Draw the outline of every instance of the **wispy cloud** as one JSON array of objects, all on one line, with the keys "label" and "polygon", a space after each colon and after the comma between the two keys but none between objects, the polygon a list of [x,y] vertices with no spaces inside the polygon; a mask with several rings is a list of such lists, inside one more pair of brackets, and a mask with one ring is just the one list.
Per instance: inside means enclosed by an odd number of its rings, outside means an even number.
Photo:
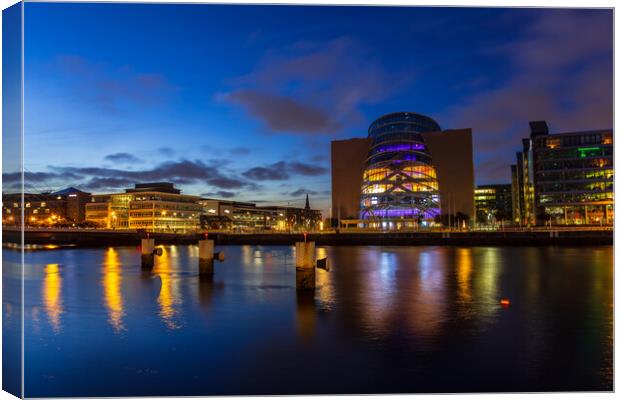
[{"label": "wispy cloud", "polygon": [[88,189],[118,189],[137,182],[162,181],[170,181],[175,183],[188,185],[195,184],[201,184],[207,187],[222,189],[255,188],[255,183],[236,177],[223,174],[216,166],[206,164],[199,160],[181,160],[164,162],[153,168],[137,170],[128,170],[115,168],[93,167],[48,166],[50,170],[54,171],[50,178],[55,179],[62,177],[79,177],[83,181],[75,185]]},{"label": "wispy cloud", "polygon": [[141,163],[144,161],[139,158],[131,154],[122,152],[120,153],[116,153],[108,155],[104,157],[104,160],[109,161],[116,163],[127,164],[132,164]]},{"label": "wispy cloud", "polygon": [[208,197],[217,197],[226,199],[228,198],[232,198],[236,196],[235,192],[220,190],[221,191],[201,193],[201,196]]},{"label": "wispy cloud", "polygon": [[[329,170],[325,167],[298,162],[280,161],[269,165],[253,167],[241,172],[222,167],[227,165],[219,160],[211,160],[206,163],[200,160],[180,160],[176,161],[167,161],[150,168],[133,169],[115,168],[104,166],[47,166],[48,171],[26,172],[26,181],[33,189],[54,187],[58,188],[70,185],[86,190],[97,191],[117,191],[139,182],[168,181],[180,185],[190,185],[224,197],[236,190],[244,189],[255,194],[261,191],[262,187],[258,182],[267,181],[284,181],[296,176],[310,177],[323,175]],[[5,185],[18,187],[21,179],[21,173],[4,173],[3,177]],[[119,153],[106,157],[113,160],[131,159],[127,154]]]},{"label": "wispy cloud", "polygon": [[343,37],[325,42],[298,42],[289,47],[269,52],[254,71],[233,81],[234,89],[226,93],[220,93],[218,99],[241,106],[251,115],[263,123],[268,132],[295,134],[334,134],[351,123],[362,119],[361,106],[379,102],[397,88],[391,81],[381,65],[364,46],[347,37]]},{"label": "wispy cloud", "polygon": [[269,181],[288,180],[292,175],[311,176],[319,176],[328,172],[328,169],[322,166],[308,164],[300,162],[292,162],[280,161],[270,165],[251,168],[242,173],[242,175],[248,178],[259,181]]},{"label": "wispy cloud", "polygon": [[48,69],[50,74],[57,74],[67,85],[73,96],[82,103],[93,106],[104,112],[113,113],[120,111],[129,106],[138,106],[147,107],[166,103],[169,96],[177,91],[179,88],[170,83],[164,75],[158,72],[145,72],[137,71],[128,66],[115,66],[87,59],[78,55],[64,54],[56,58],[52,68]]}]

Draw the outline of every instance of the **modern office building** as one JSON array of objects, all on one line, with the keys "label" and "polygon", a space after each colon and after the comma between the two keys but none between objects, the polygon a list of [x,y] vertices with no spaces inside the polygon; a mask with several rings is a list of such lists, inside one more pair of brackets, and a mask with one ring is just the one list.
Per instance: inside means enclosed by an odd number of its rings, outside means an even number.
[{"label": "modern office building", "polygon": [[250,231],[261,230],[269,230],[286,231],[290,230],[317,229],[321,221],[321,212],[310,208],[309,199],[307,195],[305,208],[282,206],[257,206],[255,203],[203,198],[198,201],[203,209],[202,220],[202,227],[207,229]]},{"label": "modern office building", "polygon": [[416,113],[404,112],[388,114],[376,120],[370,125],[367,139],[352,139],[332,142],[332,197],[333,217],[342,220],[348,225],[363,226],[379,226],[396,229],[411,227],[422,221],[432,224],[439,219],[440,214],[461,214],[473,219],[474,207],[474,184],[471,129],[463,129],[442,131],[438,124],[430,118]]},{"label": "modern office building", "polygon": [[493,225],[505,221],[511,222],[513,213],[512,204],[512,184],[491,184],[489,185],[480,185],[476,187],[474,194],[476,213],[476,225]]},{"label": "modern office building", "polygon": [[614,202],[613,185],[613,133],[612,129],[550,134],[545,121],[530,122],[530,137],[523,139],[523,152],[517,153],[517,164],[514,168],[516,181],[513,185],[518,189],[519,211],[516,216],[518,220],[540,225],[548,223],[567,225],[602,225],[613,224]]},{"label": "modern office building", "polygon": [[270,230],[284,227],[284,214],[278,218],[278,214],[271,210],[258,209],[255,203],[216,199],[206,198],[202,198],[198,202],[202,207],[201,225],[204,229],[225,230]]},{"label": "modern office building", "polygon": [[134,188],[126,189],[124,193],[93,195],[90,202],[86,204],[86,219],[96,223],[103,227],[111,229],[142,229],[153,232],[191,232],[199,229],[200,215],[202,211],[202,206],[198,204],[199,196],[184,195],[170,183],[157,183],[136,184]]},{"label": "modern office building", "polygon": [[[84,207],[90,196],[90,194],[71,187],[56,192],[34,193],[24,193],[24,215],[25,225],[68,225],[79,224],[85,220]],[[20,225],[21,221],[21,205],[22,197],[20,193],[3,195],[3,223],[6,225]]]}]

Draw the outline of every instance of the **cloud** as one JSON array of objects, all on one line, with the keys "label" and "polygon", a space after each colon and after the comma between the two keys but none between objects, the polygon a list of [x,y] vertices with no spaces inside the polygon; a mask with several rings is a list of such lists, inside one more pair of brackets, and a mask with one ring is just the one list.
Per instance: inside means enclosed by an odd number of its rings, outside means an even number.
[{"label": "cloud", "polygon": [[320,133],[333,132],[339,128],[339,124],[331,119],[330,115],[327,111],[308,105],[301,103],[291,98],[277,95],[263,93],[251,90],[240,90],[230,93],[226,97],[229,101],[243,106],[253,116],[263,121],[267,127],[272,132]]},{"label": "cloud", "polygon": [[302,188],[299,188],[298,190],[288,193],[288,195],[294,197],[305,196],[306,194],[313,195],[317,194],[319,193],[315,191]]},{"label": "cloud", "polygon": [[225,175],[218,170],[217,166],[205,164],[201,161],[180,160],[164,162],[151,169],[133,170],[99,167],[48,166],[53,172],[49,178],[69,177],[83,177],[89,180],[82,183],[82,187],[93,189],[100,189],[107,188],[118,189],[137,182],[170,181],[179,184],[204,184],[215,188],[228,189],[248,187],[253,188],[258,187],[253,182],[249,182],[236,177],[232,177]]},{"label": "cloud", "polygon": [[104,157],[105,160],[117,163],[130,164],[141,163],[144,161],[140,159],[131,154],[127,153],[124,153],[120,152],[122,153],[117,153],[108,155]]},{"label": "cloud", "polygon": [[284,180],[289,179],[290,175],[285,171],[285,167],[286,163],[282,161],[266,167],[255,167],[248,170],[242,173],[242,175],[248,178],[259,181],[276,180]]},{"label": "cloud", "polygon": [[292,175],[311,176],[319,176],[328,172],[327,168],[320,166],[312,165],[299,162],[292,162],[280,161],[270,165],[262,167],[254,167],[242,173],[242,175],[250,179],[261,181],[267,181],[288,180]]},{"label": "cloud", "polygon": [[522,36],[509,44],[494,50],[499,56],[507,56],[515,72],[512,77],[499,86],[478,92],[445,111],[441,119],[456,127],[471,127],[474,133],[474,150],[481,153],[490,152],[501,155],[503,161],[483,162],[477,166],[476,177],[478,182],[503,180],[507,181],[510,176],[509,165],[515,162],[514,152],[520,149],[521,139],[529,134],[528,121],[547,120],[552,133],[583,130],[604,129],[612,126],[613,106],[612,13],[607,10],[548,10],[527,25]]},{"label": "cloud", "polygon": [[103,189],[114,188],[117,190],[121,188],[127,188],[132,186],[135,182],[134,180],[123,178],[103,178],[97,177],[91,179],[85,183],[78,185],[82,188],[88,190],[99,190]]},{"label": "cloud", "polygon": [[252,184],[235,178],[224,177],[223,175],[219,177],[213,178],[207,181],[209,184],[216,187],[226,189],[232,189],[241,188]]},{"label": "cloud", "polygon": [[217,98],[243,108],[252,116],[261,121],[270,133],[300,134],[336,134],[346,126],[364,119],[359,109],[365,105],[378,103],[403,86],[395,83],[396,79],[389,79],[383,67],[366,47],[346,36],[323,42],[301,42],[276,50],[268,51],[263,59],[251,73],[232,80],[233,89],[226,93],[221,93]]},{"label": "cloud", "polygon": [[247,155],[251,153],[251,151],[249,148],[241,147],[236,147],[228,150],[231,155],[240,156]]},{"label": "cloud", "polygon": [[237,193],[228,191],[220,190],[221,191],[213,192],[209,192],[201,194],[201,196],[210,197],[230,198],[232,198],[236,196],[236,194]]},{"label": "cloud", "polygon": [[[54,173],[38,172],[24,172],[24,182],[30,182],[37,183],[44,182],[51,179],[57,178],[59,175]],[[7,183],[11,184],[16,183],[20,183],[22,178],[22,172],[14,172],[12,173],[2,173],[3,183]]]},{"label": "cloud", "polygon": [[132,106],[150,107],[165,103],[170,95],[178,91],[177,87],[171,84],[163,74],[156,72],[139,72],[128,66],[120,67],[96,62],[75,54],[65,54],[56,57],[53,68],[48,69],[50,74],[55,74],[64,81],[74,97],[82,103],[89,104],[107,113],[115,113]]},{"label": "cloud", "polygon": [[308,176],[319,176],[324,174],[328,172],[328,169],[322,166],[316,165],[307,164],[299,162],[292,162],[287,165],[288,170],[292,173],[299,175]]},{"label": "cloud", "polygon": [[[27,192],[34,192],[36,193],[50,191],[55,182],[66,182],[67,179],[76,181],[83,179],[83,176],[74,173],[64,174],[49,172],[38,172],[24,171],[24,190]],[[2,173],[3,188],[9,190],[21,190],[22,175],[21,172],[15,172],[11,173]]]}]

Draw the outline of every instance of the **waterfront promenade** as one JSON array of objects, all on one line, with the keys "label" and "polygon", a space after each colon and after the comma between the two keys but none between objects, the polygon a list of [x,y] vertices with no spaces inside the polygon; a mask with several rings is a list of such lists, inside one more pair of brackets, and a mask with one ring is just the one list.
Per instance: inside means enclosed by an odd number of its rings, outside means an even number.
[{"label": "waterfront promenade", "polygon": [[[380,231],[352,230],[309,232],[306,237],[318,245],[451,245],[463,246],[558,245],[613,245],[613,229],[589,227],[585,228],[510,229],[493,231],[471,230],[452,231],[446,230],[424,231]],[[59,245],[70,245],[80,247],[120,246],[137,246],[146,233],[128,230],[62,229],[52,228],[35,228],[26,230],[24,234],[26,246]],[[209,238],[219,245],[292,245],[296,242],[305,240],[303,232],[293,232],[289,233],[273,232],[234,233],[230,232],[209,232]],[[167,233],[150,233],[156,244],[195,244],[205,233],[180,234]],[[21,243],[21,230],[13,228],[3,228],[3,243],[14,244]]]}]

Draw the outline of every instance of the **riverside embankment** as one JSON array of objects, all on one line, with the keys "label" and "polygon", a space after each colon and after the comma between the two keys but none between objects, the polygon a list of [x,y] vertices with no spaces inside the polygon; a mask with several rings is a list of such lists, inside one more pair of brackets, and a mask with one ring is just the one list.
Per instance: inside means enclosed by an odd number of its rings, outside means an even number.
[{"label": "riverside embankment", "polygon": [[[613,245],[613,230],[587,229],[513,230],[497,231],[436,231],[414,232],[330,232],[308,233],[307,240],[315,241],[317,245],[400,245],[408,246],[423,245],[494,246],[533,245]],[[133,231],[121,231],[78,229],[33,229],[24,231],[25,245],[71,245],[79,247],[122,246],[138,246],[145,233]],[[213,232],[208,235],[219,245],[291,245],[304,239],[303,233],[231,233]],[[204,234],[151,233],[150,237],[155,239],[156,244],[195,244]],[[22,235],[21,231],[14,229],[3,229],[3,243],[20,244]]]}]

